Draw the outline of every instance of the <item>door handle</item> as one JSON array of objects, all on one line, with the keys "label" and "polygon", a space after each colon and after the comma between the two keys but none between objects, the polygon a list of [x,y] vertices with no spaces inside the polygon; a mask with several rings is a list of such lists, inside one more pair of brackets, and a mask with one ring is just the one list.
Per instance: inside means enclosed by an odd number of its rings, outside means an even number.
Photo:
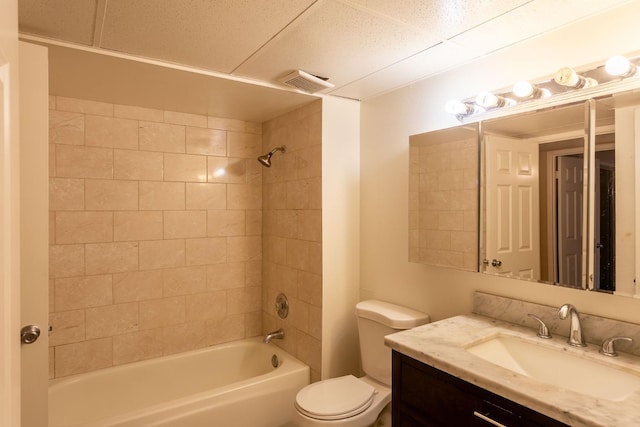
[{"label": "door handle", "polygon": [[24,344],[31,344],[35,342],[39,337],[41,332],[39,327],[35,325],[26,325],[21,330],[21,342]]}]

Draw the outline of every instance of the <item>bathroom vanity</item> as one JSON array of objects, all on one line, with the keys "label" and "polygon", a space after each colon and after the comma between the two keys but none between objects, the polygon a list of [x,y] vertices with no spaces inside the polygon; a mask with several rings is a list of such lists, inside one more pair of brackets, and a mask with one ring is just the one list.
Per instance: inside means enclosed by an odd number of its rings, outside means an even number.
[{"label": "bathroom vanity", "polygon": [[567,425],[456,377],[398,352],[394,351],[393,357],[392,422],[394,426],[487,426],[496,424],[508,426],[563,426]]},{"label": "bathroom vanity", "polygon": [[[634,343],[639,340],[636,334],[640,326],[583,314],[587,347],[572,347],[567,342],[567,321],[558,319],[556,308],[480,294],[475,300],[490,301],[488,306],[474,308],[475,314],[457,316],[387,336],[384,341],[393,351],[392,409],[394,426],[488,426],[492,425],[519,426],[598,426],[607,427],[640,425],[640,358],[631,343],[619,344],[619,357],[608,357],[599,353],[602,341],[600,334],[633,335]],[[538,324],[528,317],[528,313],[539,315],[549,325],[553,338],[544,339],[537,336]],[[489,308],[493,309],[497,318],[479,314]]]}]

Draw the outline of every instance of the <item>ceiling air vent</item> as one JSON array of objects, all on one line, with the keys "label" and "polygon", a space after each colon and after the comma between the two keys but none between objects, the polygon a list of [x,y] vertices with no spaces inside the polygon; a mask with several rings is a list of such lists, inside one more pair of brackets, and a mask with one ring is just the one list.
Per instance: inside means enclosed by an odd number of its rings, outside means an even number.
[{"label": "ceiling air vent", "polygon": [[328,78],[319,77],[305,72],[301,70],[297,70],[279,79],[279,81],[285,84],[308,93],[314,93],[326,89],[335,87],[334,85],[326,81]]}]

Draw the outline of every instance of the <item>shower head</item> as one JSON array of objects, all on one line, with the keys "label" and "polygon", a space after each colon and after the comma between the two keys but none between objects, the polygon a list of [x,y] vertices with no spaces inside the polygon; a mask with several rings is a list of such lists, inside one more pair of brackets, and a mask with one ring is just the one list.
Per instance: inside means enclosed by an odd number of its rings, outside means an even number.
[{"label": "shower head", "polygon": [[257,159],[263,166],[267,167],[271,167],[271,158],[275,152],[280,151],[285,152],[286,147],[284,146],[280,146],[273,148],[271,151],[264,155],[258,157]]}]

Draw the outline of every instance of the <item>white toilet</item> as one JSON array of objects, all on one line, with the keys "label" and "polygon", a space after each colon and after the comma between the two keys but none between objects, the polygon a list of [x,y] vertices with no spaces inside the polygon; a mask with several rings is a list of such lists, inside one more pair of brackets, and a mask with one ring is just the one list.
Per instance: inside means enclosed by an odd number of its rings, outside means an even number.
[{"label": "white toilet", "polygon": [[[353,427],[366,427],[373,426],[391,401],[391,351],[384,343],[384,336],[396,332],[424,324],[429,322],[429,315],[404,307],[376,300],[361,301],[356,306],[362,367],[366,375],[360,379],[351,375],[325,380],[308,385],[298,392],[295,403],[294,425],[302,427],[328,426]],[[386,417],[390,417],[388,408],[384,413]]]}]

